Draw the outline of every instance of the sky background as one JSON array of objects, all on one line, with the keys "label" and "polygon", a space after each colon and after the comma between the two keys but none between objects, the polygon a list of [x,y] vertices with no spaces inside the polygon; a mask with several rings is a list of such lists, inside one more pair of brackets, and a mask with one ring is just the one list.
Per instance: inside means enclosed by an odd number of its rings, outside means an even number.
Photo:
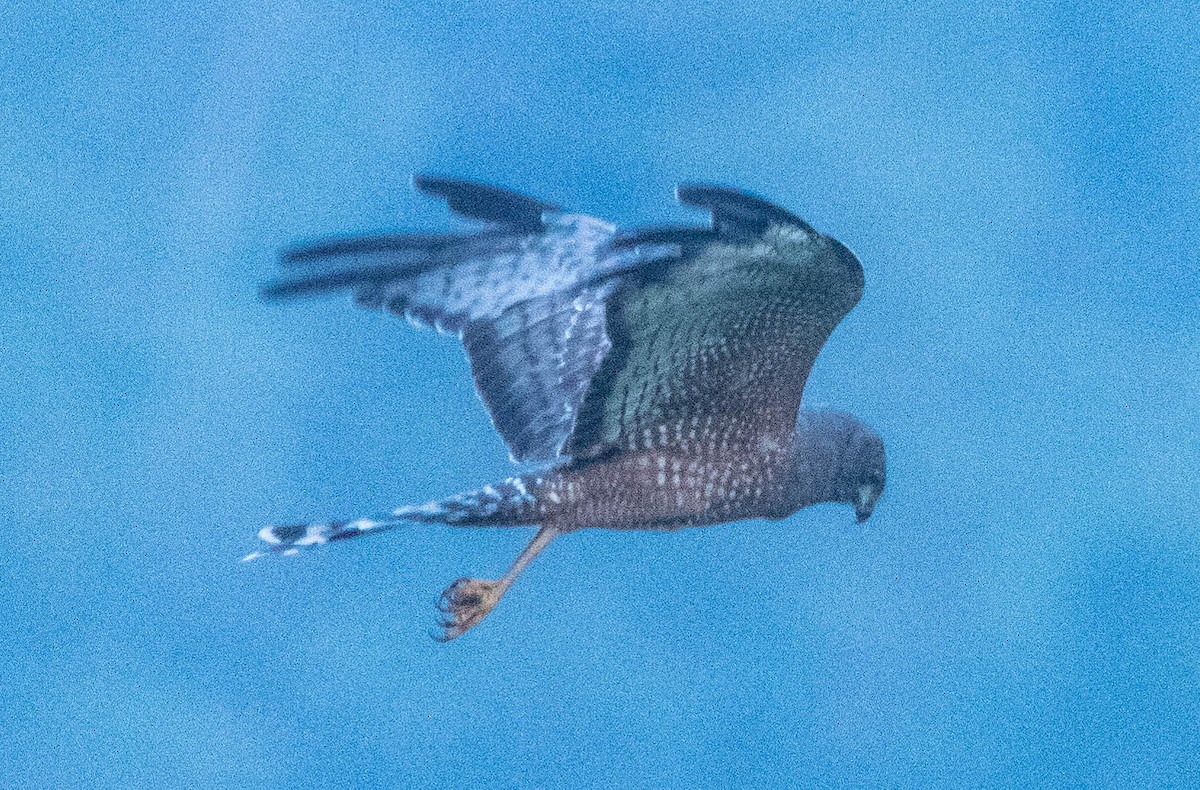
[{"label": "sky background", "polygon": [[[1195,2],[954,4],[741,2],[423,3],[371,10],[283,2],[22,4],[0,9],[0,785],[28,787],[578,787],[1184,785],[1200,779],[1200,230],[1200,12]],[[505,451],[475,396],[457,343],[334,298],[278,305],[256,298],[281,246],[331,233],[462,227],[407,186],[413,171],[489,180],[626,224],[703,220],[672,203],[677,180],[715,180],[766,194],[856,250],[867,275],[866,297],[835,332],[811,375],[805,401],[850,409],[878,428],[889,446],[888,489],[871,520],[859,527],[846,507],[820,506],[786,519],[659,534],[583,532],[554,543],[482,626],[448,646],[431,641],[436,596],[455,576],[500,574],[529,533],[416,528],[279,561],[239,564],[263,524],[365,514],[474,487],[510,474]]]}]

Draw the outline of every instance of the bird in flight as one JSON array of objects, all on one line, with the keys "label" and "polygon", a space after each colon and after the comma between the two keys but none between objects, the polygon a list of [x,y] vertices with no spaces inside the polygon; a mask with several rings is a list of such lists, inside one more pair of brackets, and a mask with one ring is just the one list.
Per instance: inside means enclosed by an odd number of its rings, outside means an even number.
[{"label": "bird in flight", "polygon": [[264,296],[279,299],[348,288],[362,307],[383,309],[461,337],[480,397],[516,462],[543,462],[535,471],[450,497],[349,521],[266,527],[258,533],[267,545],[246,560],[378,532],[415,522],[467,527],[532,526],[537,532],[501,579],[459,578],[440,597],[442,640],[455,639],[488,615],[528,564],[558,535],[586,528],[665,530],[755,518],[782,519],[811,504],[830,502],[852,505],[860,523],[870,516],[885,486],[885,452],[879,434],[852,415],[834,410],[801,408],[801,394],[816,357],[834,328],[861,298],[864,283],[862,265],[849,249],[785,209],[743,191],[705,184],[681,184],[675,192],[680,203],[708,211],[712,220],[705,226],[619,230],[610,223],[498,187],[458,179],[415,176],[414,187],[484,227],[469,233],[414,233],[329,239],[287,250],[280,257],[290,276],[263,288]]}]

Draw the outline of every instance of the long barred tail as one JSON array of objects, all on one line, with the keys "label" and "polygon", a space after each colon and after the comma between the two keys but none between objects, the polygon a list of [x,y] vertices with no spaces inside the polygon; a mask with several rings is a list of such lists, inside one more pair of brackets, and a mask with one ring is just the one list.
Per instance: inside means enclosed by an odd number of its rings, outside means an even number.
[{"label": "long barred tail", "polygon": [[364,535],[383,532],[412,523],[440,523],[463,527],[488,526],[518,526],[532,524],[536,509],[536,499],[523,478],[510,478],[504,482],[454,496],[444,500],[400,507],[386,514],[352,520],[264,527],[257,534],[268,546],[248,554],[242,561],[250,561],[269,554],[293,555],[302,549]]}]

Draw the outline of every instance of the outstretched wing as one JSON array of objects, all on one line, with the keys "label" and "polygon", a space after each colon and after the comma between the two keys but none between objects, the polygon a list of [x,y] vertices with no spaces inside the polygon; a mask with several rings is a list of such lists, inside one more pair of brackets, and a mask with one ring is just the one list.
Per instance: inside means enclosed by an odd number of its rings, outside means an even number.
[{"label": "outstretched wing", "polygon": [[454,234],[399,234],[326,240],[288,250],[281,257],[282,265],[306,271],[263,288],[265,297],[287,297],[338,289],[352,289],[359,304],[374,308],[383,307],[420,325],[433,325],[440,330],[459,333],[468,353],[478,390],[515,461],[555,458],[572,429],[577,408],[608,347],[604,303],[613,285],[606,278],[665,248],[647,244],[609,247],[614,227],[591,216],[563,213],[555,206],[505,189],[454,179],[417,175],[413,185],[426,194],[442,198],[460,215],[490,223],[479,232]]},{"label": "outstretched wing", "polygon": [[328,239],[286,250],[281,256],[282,266],[307,271],[264,287],[263,296],[284,297],[352,287],[357,302],[365,307],[384,307],[421,325],[432,325],[443,331],[458,332],[470,321],[493,319],[513,304],[569,289],[572,285],[600,274],[605,263],[597,254],[615,230],[609,223],[587,215],[562,213],[556,206],[513,192],[483,184],[430,176],[415,176],[414,187],[428,195],[444,198],[452,209],[464,217],[489,223],[484,229],[468,233],[428,234],[398,234]]},{"label": "outstretched wing", "polygon": [[[610,245],[616,248],[673,245],[676,251],[627,275],[607,301],[606,328],[612,347],[594,376],[564,451],[578,458],[594,457],[612,448],[666,440],[755,441],[765,437],[789,437],[793,432],[804,384],[819,351],[838,322],[861,299],[863,271],[855,256],[836,240],[820,234],[792,213],[754,196],[717,186],[685,185],[676,190],[681,203],[709,208],[713,215],[712,229],[654,229],[617,236]],[[715,420],[720,420],[722,436],[715,436]]]}]

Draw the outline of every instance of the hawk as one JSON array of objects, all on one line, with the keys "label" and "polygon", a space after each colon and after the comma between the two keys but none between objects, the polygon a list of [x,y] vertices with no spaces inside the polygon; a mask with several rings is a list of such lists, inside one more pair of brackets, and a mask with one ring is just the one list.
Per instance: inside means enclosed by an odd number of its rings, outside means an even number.
[{"label": "hawk", "polygon": [[466,527],[537,526],[537,532],[501,579],[457,579],[439,599],[441,639],[454,639],[482,621],[526,567],[557,535],[587,528],[666,530],[753,518],[782,519],[813,503],[851,504],[860,523],[870,516],[885,486],[885,449],[878,434],[850,413],[801,408],[801,393],[816,357],[838,322],[860,301],[864,284],[862,264],[848,248],[776,204],[739,190],[704,184],[678,185],[678,202],[710,212],[708,225],[619,230],[607,222],[498,187],[450,178],[417,175],[414,187],[447,203],[452,212],[485,225],[470,233],[413,233],[329,239],[283,251],[280,263],[295,274],[263,288],[265,297],[282,298],[348,288],[363,307],[381,308],[461,338],[480,397],[516,462],[543,462],[535,471],[438,501],[400,507],[382,515],[348,521],[268,527],[258,533],[269,546],[246,557],[283,553],[418,522]]}]

